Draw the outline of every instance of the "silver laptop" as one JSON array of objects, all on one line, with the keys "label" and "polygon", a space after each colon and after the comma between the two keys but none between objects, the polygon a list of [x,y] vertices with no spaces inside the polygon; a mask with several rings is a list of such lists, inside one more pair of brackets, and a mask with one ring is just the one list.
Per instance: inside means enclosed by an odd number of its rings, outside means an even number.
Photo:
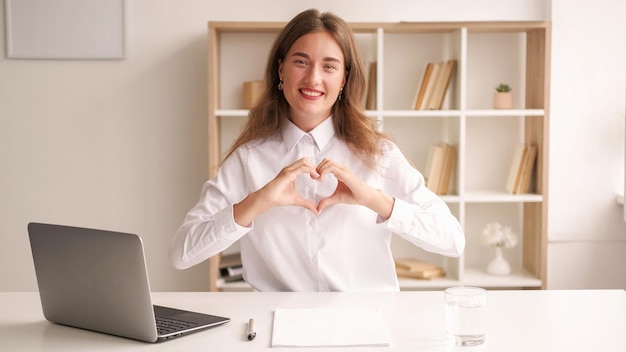
[{"label": "silver laptop", "polygon": [[229,318],[152,305],[142,241],[139,235],[92,229],[39,223],[29,223],[28,230],[43,312],[46,319],[55,323],[148,342],[158,342],[229,322]]}]

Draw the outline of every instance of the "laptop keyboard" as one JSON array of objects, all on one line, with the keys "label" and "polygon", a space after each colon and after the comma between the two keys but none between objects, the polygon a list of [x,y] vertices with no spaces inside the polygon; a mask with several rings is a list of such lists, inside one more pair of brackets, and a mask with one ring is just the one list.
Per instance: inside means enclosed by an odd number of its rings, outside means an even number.
[{"label": "laptop keyboard", "polygon": [[189,329],[199,325],[194,323],[177,320],[169,318],[157,316],[156,319],[157,331],[159,335],[163,335]]}]

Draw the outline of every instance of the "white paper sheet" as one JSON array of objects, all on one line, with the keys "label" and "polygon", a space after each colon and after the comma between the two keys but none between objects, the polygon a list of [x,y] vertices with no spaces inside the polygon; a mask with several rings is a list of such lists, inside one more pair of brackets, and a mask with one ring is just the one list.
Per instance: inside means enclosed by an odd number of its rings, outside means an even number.
[{"label": "white paper sheet", "polygon": [[375,309],[363,308],[329,309],[312,308],[292,309],[276,308],[274,314],[272,341],[272,347],[324,347],[357,346],[379,346],[384,347],[390,345],[390,336],[382,312]]}]

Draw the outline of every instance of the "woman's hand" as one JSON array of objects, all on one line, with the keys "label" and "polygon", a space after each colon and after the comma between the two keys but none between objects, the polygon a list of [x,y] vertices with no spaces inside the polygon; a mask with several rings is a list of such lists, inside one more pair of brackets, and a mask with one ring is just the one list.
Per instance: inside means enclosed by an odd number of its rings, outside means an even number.
[{"label": "woman's hand", "polygon": [[348,168],[334,161],[325,158],[317,167],[317,172],[319,175],[319,181],[323,178],[325,174],[332,174],[338,179],[338,184],[334,193],[328,197],[321,200],[317,206],[318,213],[321,213],[323,209],[335,204],[357,204],[365,206],[378,213],[382,218],[386,219],[390,217],[393,207],[394,199],[380,190],[374,189],[361,180]]},{"label": "woman's hand", "polygon": [[[239,203],[234,205],[234,220],[242,226],[249,226],[256,217],[265,211],[276,206],[298,206],[306,208],[317,215],[330,206],[336,204],[358,204],[368,207],[385,219],[389,218],[393,209],[394,199],[383,192],[371,187],[355,176],[349,168],[326,158],[316,168],[307,158],[302,158],[281,170],[275,178],[259,190],[250,194]],[[321,200],[317,205],[299,194],[295,186],[295,181],[300,175],[308,173],[313,180],[321,181],[324,174],[333,174],[338,180],[337,188],[333,194]]]},{"label": "woman's hand", "polygon": [[295,180],[302,174],[309,174],[313,179],[318,180],[320,176],[315,167],[308,159],[302,158],[282,169],[276,177],[259,190],[250,194],[243,200],[239,203],[234,205],[234,218],[237,223],[243,226],[248,226],[258,215],[271,208],[277,206],[285,206],[290,205],[303,207],[317,214],[319,213],[316,205],[312,202],[302,197],[297,191],[295,185]]},{"label": "woman's hand", "polygon": [[295,180],[302,174],[308,173],[312,178],[317,180],[321,177],[311,162],[307,158],[303,158],[282,169],[280,173],[271,181],[257,192],[261,199],[266,203],[267,207],[292,205],[299,206],[306,208],[317,214],[317,206],[312,202],[302,197],[297,191],[295,185]]}]

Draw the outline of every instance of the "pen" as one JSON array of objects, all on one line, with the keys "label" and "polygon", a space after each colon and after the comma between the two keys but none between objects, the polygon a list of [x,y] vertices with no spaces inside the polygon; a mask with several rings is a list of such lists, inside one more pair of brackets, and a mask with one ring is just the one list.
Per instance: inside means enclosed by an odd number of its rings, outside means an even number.
[{"label": "pen", "polygon": [[256,334],[254,327],[254,320],[252,319],[250,319],[248,325],[247,333],[247,337],[249,341],[253,340],[255,338]]}]

